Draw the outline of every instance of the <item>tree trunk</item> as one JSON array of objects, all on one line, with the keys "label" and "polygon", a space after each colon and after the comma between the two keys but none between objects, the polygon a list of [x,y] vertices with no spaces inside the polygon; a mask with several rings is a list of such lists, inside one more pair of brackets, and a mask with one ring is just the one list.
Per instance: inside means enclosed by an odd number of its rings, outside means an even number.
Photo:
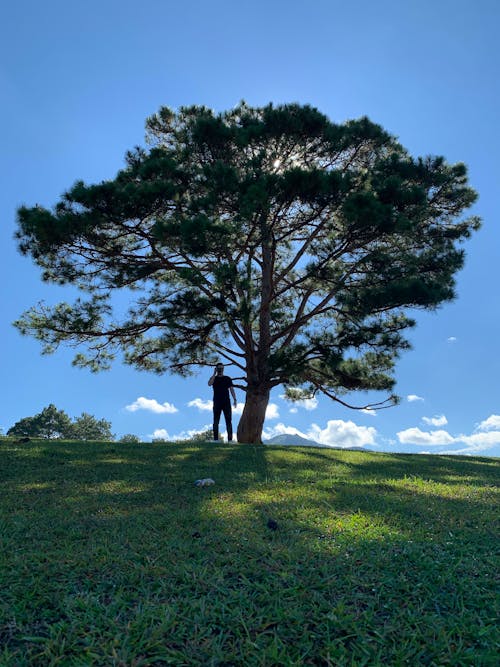
[{"label": "tree trunk", "polygon": [[268,405],[270,394],[270,390],[254,390],[248,389],[245,404],[243,412],[237,428],[237,439],[239,443],[243,443],[262,444],[262,433],[266,410]]}]

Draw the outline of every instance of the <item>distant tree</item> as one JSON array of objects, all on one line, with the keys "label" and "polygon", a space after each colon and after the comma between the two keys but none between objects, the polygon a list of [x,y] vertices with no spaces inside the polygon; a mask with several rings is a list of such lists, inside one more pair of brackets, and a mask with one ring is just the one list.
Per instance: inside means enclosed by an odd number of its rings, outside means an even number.
[{"label": "distant tree", "polygon": [[132,434],[125,434],[119,438],[117,442],[119,443],[128,444],[137,444],[141,443],[141,442],[140,438],[136,435]]},{"label": "distant tree", "polygon": [[211,429],[208,429],[195,433],[188,438],[181,442],[190,442],[194,443],[201,442],[205,442],[213,439],[213,433]]},{"label": "distant tree", "polygon": [[[214,364],[220,357],[240,370],[246,402],[238,428],[238,441],[259,443],[271,390],[280,384],[294,401],[322,393],[338,403],[357,409],[395,404],[393,367],[401,351],[410,347],[403,333],[416,323],[407,316],[407,308],[433,309],[455,297],[454,276],[464,263],[464,251],[457,246],[480,226],[477,217],[461,220],[460,215],[477,199],[468,185],[464,164],[448,165],[443,157],[412,158],[394,137],[366,118],[335,124],[314,108],[295,104],[252,108],[244,103],[220,115],[204,107],[181,108],[177,113],[165,107],[147,121],[148,150],[138,148],[128,154],[126,167],[112,180],[91,186],[78,181],[51,211],[39,206],[19,208],[17,236],[21,252],[30,255],[43,270],[43,281],[74,285],[90,294],[89,299],[31,309],[16,323],[21,332],[34,335],[43,342],[45,352],[53,352],[61,342],[87,345],[88,355],[78,354],[74,363],[97,370],[108,367],[115,353],[122,350],[125,362],[143,370],[189,374],[197,366]],[[113,314],[110,295],[117,290],[137,297],[120,323]],[[386,400],[354,406],[343,398],[346,393],[357,391],[386,391]]]},{"label": "distant tree", "polygon": [[58,410],[54,404],[50,404],[48,407],[44,408],[40,414],[35,416],[37,427],[39,437],[48,438],[67,438],[71,437],[72,430],[72,426],[70,418],[63,410]]},{"label": "distant tree", "polygon": [[36,421],[34,417],[25,417],[16,422],[12,427],[8,429],[7,436],[20,437],[36,437],[38,434]]},{"label": "distant tree", "polygon": [[111,441],[115,439],[111,431],[111,422],[102,419],[98,420],[93,415],[83,412],[80,417],[74,419],[71,429],[71,437],[78,440],[98,440]]},{"label": "distant tree", "polygon": [[7,435],[16,437],[23,436],[45,438],[58,438],[88,440],[113,440],[114,437],[111,432],[111,423],[103,419],[98,420],[93,416],[85,412],[73,421],[63,410],[58,410],[54,404],[51,404],[34,416],[21,419],[8,430]]},{"label": "distant tree", "polygon": [[63,410],[58,410],[54,404],[50,404],[35,416],[21,419],[14,426],[10,428],[7,434],[14,436],[24,436],[46,438],[72,438],[72,424],[68,415]]}]

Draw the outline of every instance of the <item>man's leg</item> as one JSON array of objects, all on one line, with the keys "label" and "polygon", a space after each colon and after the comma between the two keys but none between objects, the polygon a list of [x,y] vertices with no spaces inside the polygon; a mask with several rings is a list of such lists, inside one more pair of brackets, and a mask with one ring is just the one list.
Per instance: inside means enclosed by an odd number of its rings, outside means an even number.
[{"label": "man's leg", "polygon": [[228,403],[223,406],[223,409],[227,431],[228,441],[232,441],[233,436],[232,421],[232,414],[231,405],[232,404]]},{"label": "man's leg", "polygon": [[218,430],[221,412],[222,410],[222,406],[217,404],[214,401],[213,410],[213,436],[214,440],[218,440],[219,438]]}]

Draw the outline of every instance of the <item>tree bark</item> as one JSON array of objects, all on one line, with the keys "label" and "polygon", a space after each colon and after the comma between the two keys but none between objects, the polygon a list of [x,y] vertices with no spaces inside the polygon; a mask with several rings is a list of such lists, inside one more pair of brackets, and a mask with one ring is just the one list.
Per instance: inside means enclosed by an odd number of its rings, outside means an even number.
[{"label": "tree bark", "polygon": [[237,428],[237,439],[239,443],[262,444],[262,432],[267,406],[269,401],[270,393],[269,389],[257,389],[252,391],[250,388],[247,392],[245,404],[243,412]]}]

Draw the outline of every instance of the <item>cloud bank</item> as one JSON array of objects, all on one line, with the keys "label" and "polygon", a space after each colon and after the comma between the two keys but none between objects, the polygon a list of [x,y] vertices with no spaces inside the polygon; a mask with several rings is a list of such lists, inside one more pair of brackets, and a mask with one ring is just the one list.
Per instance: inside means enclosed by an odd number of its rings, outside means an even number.
[{"label": "cloud bank", "polygon": [[397,434],[400,443],[404,444],[427,445],[446,445],[451,444],[456,441],[447,431],[439,430],[429,432],[425,432],[416,427],[397,432]]},{"label": "cloud bank", "polygon": [[500,430],[500,415],[491,415],[490,417],[483,421],[477,426],[475,430],[479,431]]},{"label": "cloud bank", "polygon": [[351,448],[362,447],[368,445],[374,445],[377,433],[376,429],[372,427],[358,426],[353,421],[335,420],[329,420],[325,428],[321,428],[318,424],[312,424],[307,432],[301,431],[297,428],[280,423],[273,427],[264,429],[263,435],[264,439],[269,439],[277,435],[287,434],[288,435],[298,435],[306,439],[313,440],[325,446],[344,448]]},{"label": "cloud bank", "polygon": [[[477,426],[474,433],[470,435],[462,434],[455,436],[444,430],[425,432],[416,427],[399,431],[397,435],[400,443],[422,446],[441,447],[445,446],[447,448],[438,452],[442,454],[459,454],[474,455],[500,445],[500,415],[492,415]],[[428,423],[433,423],[432,419],[428,419]],[[439,417],[434,419],[439,421]]]},{"label": "cloud bank", "polygon": [[[329,420],[324,428],[314,423],[306,430],[300,430],[293,426],[287,425],[281,422],[271,427],[264,428],[263,438],[267,440],[280,434],[298,435],[306,439],[315,441],[324,446],[347,448],[373,447],[384,442],[396,446],[398,441],[402,445],[406,446],[402,451],[415,451],[425,453],[432,451],[437,454],[478,455],[491,449],[500,446],[500,415],[492,415],[479,424],[472,434],[463,434],[455,435],[446,430],[437,428],[426,431],[416,427],[407,428],[396,433],[399,441],[383,439],[377,443],[378,433],[374,427],[360,426],[349,420]],[[441,426],[449,423],[444,414],[423,418],[423,421],[431,426]]]},{"label": "cloud bank", "polygon": [[329,420],[326,427],[322,429],[316,424],[312,424],[309,431],[310,437],[322,444],[346,448],[362,447],[368,445],[374,445],[377,432],[374,427],[357,426],[353,421],[335,420]]}]

